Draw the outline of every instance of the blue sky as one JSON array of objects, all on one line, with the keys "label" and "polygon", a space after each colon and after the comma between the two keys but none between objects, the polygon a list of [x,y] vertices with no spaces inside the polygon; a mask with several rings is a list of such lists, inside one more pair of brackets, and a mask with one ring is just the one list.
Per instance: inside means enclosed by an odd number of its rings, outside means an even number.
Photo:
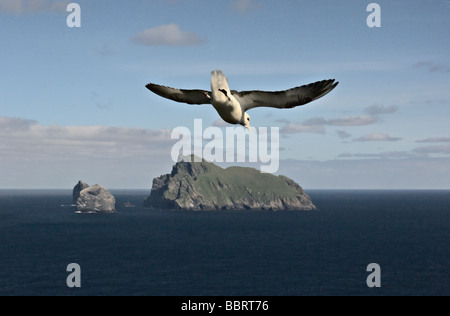
[{"label": "blue sky", "polygon": [[0,0],[0,188],[70,188],[80,179],[116,188],[150,188],[153,177],[170,171],[171,130],[179,126],[192,127],[195,118],[203,118],[204,124],[217,125],[218,116],[211,107],[177,104],[151,94],[144,86],[151,82],[182,88],[209,89],[211,70],[222,69],[228,77],[233,90],[281,90],[332,77],[340,82],[337,89],[322,99],[293,110],[256,109],[251,111],[253,126],[279,127],[281,132],[280,172],[293,178],[306,188],[437,189],[450,189],[450,79],[449,1],[377,1],[381,8],[381,28],[369,28],[366,23],[368,1],[330,0],[306,1],[233,0],[77,1],[81,8],[81,28],[69,28],[66,24],[68,1],[44,0]]}]

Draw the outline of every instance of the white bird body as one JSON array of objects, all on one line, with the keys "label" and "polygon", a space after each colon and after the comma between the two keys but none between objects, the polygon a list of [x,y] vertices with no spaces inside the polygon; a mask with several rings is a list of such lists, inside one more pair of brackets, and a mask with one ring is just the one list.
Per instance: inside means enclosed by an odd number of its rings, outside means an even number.
[{"label": "white bird body", "polygon": [[243,117],[243,112],[240,104],[232,94],[228,84],[228,80],[221,71],[213,71],[211,77],[211,84],[212,98],[211,102],[214,107],[223,120],[231,124],[239,124]]},{"label": "white bird body", "polygon": [[211,91],[199,90],[185,90],[172,88],[155,84],[147,84],[147,88],[160,96],[179,102],[190,104],[212,104],[222,119],[228,123],[233,124],[239,124],[250,129],[250,117],[246,111],[258,107],[272,107],[280,109],[287,109],[306,104],[324,96],[333,90],[339,84],[333,80],[325,80],[313,83],[288,90],[275,92],[255,91],[247,91],[239,92],[234,90],[230,90],[227,77],[220,70],[212,71],[211,78]]}]

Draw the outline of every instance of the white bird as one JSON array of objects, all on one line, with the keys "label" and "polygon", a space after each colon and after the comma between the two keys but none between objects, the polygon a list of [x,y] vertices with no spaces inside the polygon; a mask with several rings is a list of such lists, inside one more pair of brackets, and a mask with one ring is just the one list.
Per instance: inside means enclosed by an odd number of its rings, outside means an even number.
[{"label": "white bird", "polygon": [[178,89],[150,83],[146,87],[152,92],[162,97],[178,102],[190,104],[212,104],[222,119],[228,123],[233,124],[239,124],[250,130],[250,117],[247,113],[248,110],[258,107],[272,107],[280,109],[288,109],[307,104],[324,96],[333,90],[338,84],[334,79],[330,80],[325,80],[294,88],[289,90],[273,92],[259,91],[247,91],[239,92],[234,90],[230,90],[226,76],[220,70],[212,71],[211,80],[211,91]]}]

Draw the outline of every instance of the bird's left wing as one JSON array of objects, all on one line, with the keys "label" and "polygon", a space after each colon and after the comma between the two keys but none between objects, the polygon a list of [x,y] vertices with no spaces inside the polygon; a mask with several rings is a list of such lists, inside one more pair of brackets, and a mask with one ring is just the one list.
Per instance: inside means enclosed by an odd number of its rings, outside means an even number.
[{"label": "bird's left wing", "polygon": [[189,90],[177,89],[160,85],[154,84],[148,84],[146,87],[151,91],[156,94],[162,97],[178,102],[190,104],[211,104],[211,92],[202,90]]},{"label": "bird's left wing", "polygon": [[232,91],[233,95],[241,105],[244,111],[245,111],[258,107],[272,107],[282,109],[292,108],[306,104],[322,97],[332,91],[339,83],[334,80],[325,80],[284,91],[273,92],[257,91],[246,91],[242,92]]}]

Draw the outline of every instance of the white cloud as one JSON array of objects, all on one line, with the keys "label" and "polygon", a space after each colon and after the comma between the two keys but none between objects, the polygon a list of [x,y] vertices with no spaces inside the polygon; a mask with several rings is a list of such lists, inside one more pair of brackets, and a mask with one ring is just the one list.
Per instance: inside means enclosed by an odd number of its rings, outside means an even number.
[{"label": "white cloud", "polygon": [[206,41],[198,35],[192,32],[186,31],[181,30],[180,26],[176,24],[170,24],[168,25],[164,25],[142,31],[135,36],[131,40],[137,43],[150,46],[187,46],[200,45]]},{"label": "white cloud", "polygon": [[281,133],[286,134],[308,133],[322,134],[325,133],[325,129],[323,126],[315,125],[294,124],[290,123],[282,127],[281,132]]},{"label": "white cloud", "polygon": [[336,119],[334,119],[327,121],[327,125],[336,126],[362,126],[374,124],[377,120],[376,118],[369,116],[350,116],[352,117],[347,117]]},{"label": "white cloud", "polygon": [[71,2],[67,0],[19,0],[0,0],[0,12],[15,14],[33,13],[44,12],[66,12],[67,5]]},{"label": "white cloud", "polygon": [[237,0],[232,3],[232,9],[240,13],[240,14],[244,14],[250,11],[256,10],[260,8],[260,3],[258,3],[252,0]]},{"label": "white cloud", "polygon": [[375,123],[379,120],[377,118],[370,116],[350,116],[348,117],[339,118],[335,119],[313,118],[308,120],[303,123],[305,125],[318,125],[339,126],[361,126],[370,125]]},{"label": "white cloud", "polygon": [[393,137],[387,134],[383,133],[372,133],[374,134],[369,134],[353,140],[353,141],[360,142],[392,142],[401,140],[401,138],[395,137]]},{"label": "white cloud", "polygon": [[[35,121],[17,118],[8,118],[2,117],[0,120],[0,135],[2,140],[3,150],[2,155],[14,155],[15,152],[28,152],[36,157],[39,156],[55,159],[61,154],[65,156],[70,154],[74,157],[109,156],[113,154],[117,157],[129,156],[137,151],[146,151],[151,147],[155,145],[169,145],[170,139],[170,130],[155,130],[134,128],[116,127],[90,126],[42,126]],[[45,151],[41,152],[37,148],[45,148]]]},{"label": "white cloud", "polygon": [[398,110],[398,106],[393,105],[393,106],[373,105],[374,106],[367,107],[365,110],[365,112],[371,115],[375,115],[392,114],[397,112]]}]

